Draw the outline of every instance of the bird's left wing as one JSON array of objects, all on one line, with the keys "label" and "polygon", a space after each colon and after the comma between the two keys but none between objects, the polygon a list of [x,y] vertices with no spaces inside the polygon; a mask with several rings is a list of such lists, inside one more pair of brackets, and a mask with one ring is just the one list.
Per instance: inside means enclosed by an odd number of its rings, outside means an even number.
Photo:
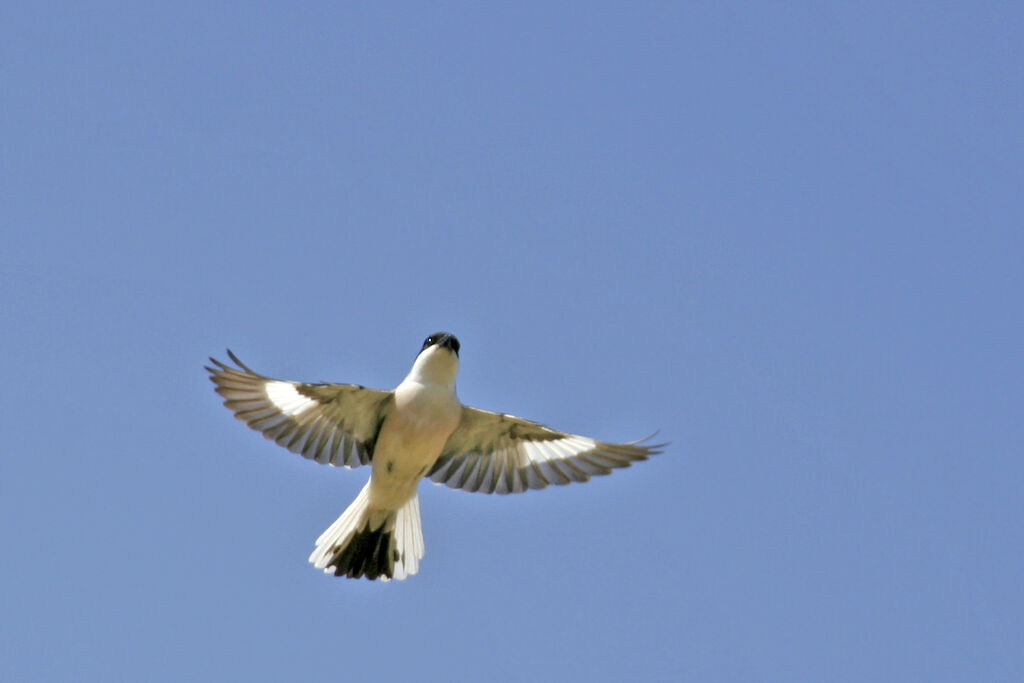
[{"label": "bird's left wing", "polygon": [[551,429],[543,425],[510,415],[497,413],[464,406],[460,424],[449,438],[441,454],[428,474],[432,481],[472,492],[508,494],[543,488],[550,484],[562,485],[589,480],[590,476],[608,474],[615,468],[621,468],[659,452],[662,445],[643,445],[639,442],[612,444]]},{"label": "bird's left wing", "polygon": [[228,349],[228,354],[238,369],[211,358],[214,367],[206,367],[217,393],[224,397],[224,403],[240,420],[282,446],[316,462],[352,468],[370,463],[380,426],[392,402],[393,392],[343,384],[310,384],[272,379],[251,371]]}]

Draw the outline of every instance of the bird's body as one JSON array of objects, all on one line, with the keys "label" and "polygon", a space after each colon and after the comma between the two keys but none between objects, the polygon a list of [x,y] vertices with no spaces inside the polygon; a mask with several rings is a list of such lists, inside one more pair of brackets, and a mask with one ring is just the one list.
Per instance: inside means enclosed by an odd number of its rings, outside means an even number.
[{"label": "bird's body", "polygon": [[456,395],[459,341],[447,332],[428,336],[407,377],[391,392],[352,385],[308,384],[271,379],[253,372],[228,351],[240,370],[211,359],[216,367],[207,367],[218,392],[236,416],[277,443],[318,462],[349,467],[372,464],[370,480],[346,511],[321,535],[309,560],[317,567],[340,576],[397,579],[416,573],[424,551],[417,488],[422,477],[469,491],[508,493],[590,479],[590,475],[607,473],[657,451],[658,446],[606,443],[557,431],[520,418],[463,406]]},{"label": "bird's body", "polygon": [[451,434],[459,424],[462,406],[455,393],[455,376],[458,365],[457,357],[440,347],[433,347],[421,353],[409,374],[395,390],[393,403],[383,421],[375,447],[369,493],[371,506],[397,510],[415,493],[419,482],[436,460]]}]

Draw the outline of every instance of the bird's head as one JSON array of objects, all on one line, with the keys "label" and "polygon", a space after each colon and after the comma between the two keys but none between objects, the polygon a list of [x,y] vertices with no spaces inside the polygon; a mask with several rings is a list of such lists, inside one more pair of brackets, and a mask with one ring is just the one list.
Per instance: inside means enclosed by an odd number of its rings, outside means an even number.
[{"label": "bird's head", "polygon": [[446,332],[437,332],[426,338],[410,372],[410,376],[424,382],[453,384],[458,370],[460,343],[454,335]]}]

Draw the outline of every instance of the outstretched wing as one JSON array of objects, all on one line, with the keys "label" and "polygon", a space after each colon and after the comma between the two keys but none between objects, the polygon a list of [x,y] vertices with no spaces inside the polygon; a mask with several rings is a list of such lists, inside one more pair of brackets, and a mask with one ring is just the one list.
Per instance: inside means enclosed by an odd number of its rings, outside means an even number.
[{"label": "outstretched wing", "polygon": [[251,371],[228,349],[228,355],[238,368],[232,367],[212,358],[213,367],[206,367],[218,393],[225,399],[224,405],[250,427],[289,450],[320,463],[352,468],[370,463],[381,423],[392,400],[393,392],[343,384],[311,384],[272,379]]},{"label": "outstretched wing", "polygon": [[640,442],[613,444],[553,430],[543,425],[513,416],[463,406],[461,423],[449,438],[440,456],[428,474],[432,481],[472,492],[508,494],[543,488],[550,484],[562,485],[589,480],[590,476],[609,474],[612,469],[625,467],[660,451],[664,444],[642,446]]}]

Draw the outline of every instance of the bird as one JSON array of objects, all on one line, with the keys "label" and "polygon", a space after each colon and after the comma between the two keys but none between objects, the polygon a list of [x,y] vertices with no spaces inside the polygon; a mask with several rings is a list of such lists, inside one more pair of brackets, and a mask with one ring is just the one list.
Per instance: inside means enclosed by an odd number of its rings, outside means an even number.
[{"label": "bird", "polygon": [[352,384],[310,383],[273,379],[251,370],[228,348],[227,353],[234,366],[210,357],[211,365],[204,366],[224,404],[242,422],[288,450],[319,463],[350,468],[370,465],[370,479],[340,517],[318,538],[309,560],[315,567],[338,577],[401,580],[417,573],[425,551],[417,486],[423,478],[470,492],[507,494],[589,480],[592,475],[605,475],[662,451],[666,444],[646,444],[653,436],[627,443],[609,443],[557,430],[514,416],[463,405],[455,392],[461,342],[451,333],[438,332],[427,336],[406,377],[393,391]]}]

